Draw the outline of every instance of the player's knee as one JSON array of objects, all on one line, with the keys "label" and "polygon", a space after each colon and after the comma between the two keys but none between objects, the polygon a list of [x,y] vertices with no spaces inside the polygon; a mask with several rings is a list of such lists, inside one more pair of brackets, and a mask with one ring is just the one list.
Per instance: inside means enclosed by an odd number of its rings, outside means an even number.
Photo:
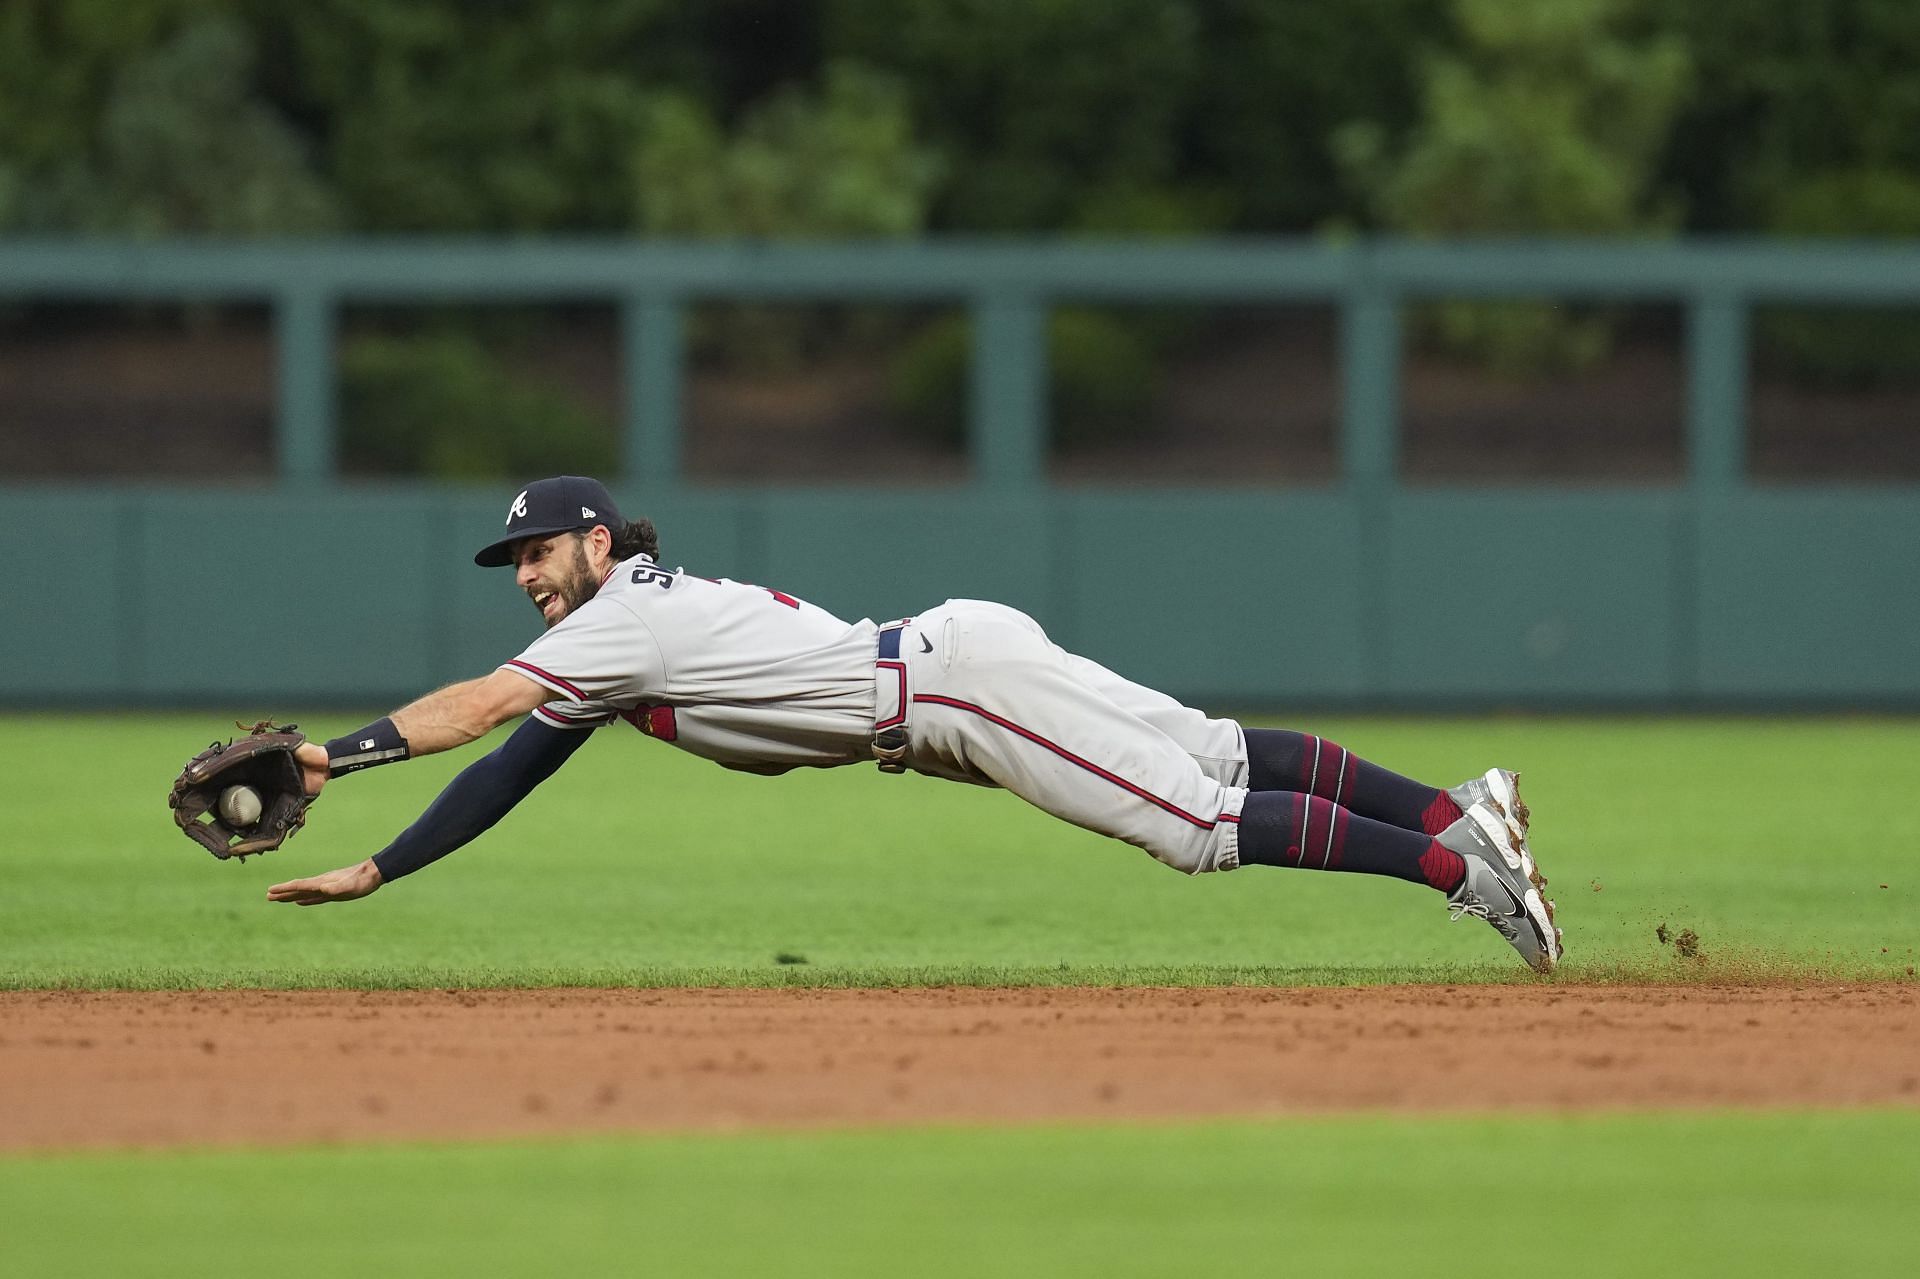
[{"label": "player's knee", "polygon": [[1197,838],[1179,838],[1166,841],[1150,841],[1142,844],[1146,851],[1163,865],[1189,876],[1236,868],[1237,862],[1229,856],[1218,830],[1211,833],[1196,832]]}]

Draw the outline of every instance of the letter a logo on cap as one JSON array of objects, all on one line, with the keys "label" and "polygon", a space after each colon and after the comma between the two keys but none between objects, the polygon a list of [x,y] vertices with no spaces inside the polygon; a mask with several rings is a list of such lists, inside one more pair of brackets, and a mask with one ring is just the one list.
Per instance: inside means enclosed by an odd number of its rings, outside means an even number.
[{"label": "letter a logo on cap", "polygon": [[510,507],[506,522],[509,527],[515,518],[523,518],[528,514],[527,501],[527,491],[523,490],[516,498]]}]

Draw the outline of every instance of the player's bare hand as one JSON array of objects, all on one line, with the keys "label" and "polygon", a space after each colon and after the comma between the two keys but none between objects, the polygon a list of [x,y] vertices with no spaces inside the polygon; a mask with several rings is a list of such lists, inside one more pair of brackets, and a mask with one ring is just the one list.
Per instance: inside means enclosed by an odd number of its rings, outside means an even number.
[{"label": "player's bare hand", "polygon": [[371,858],[363,862],[318,876],[276,884],[268,889],[268,900],[308,906],[337,901],[350,901],[370,895],[385,882]]},{"label": "player's bare hand", "polygon": [[329,763],[325,746],[308,740],[296,748],[292,754],[302,770],[305,793],[309,796],[317,796],[329,777]]}]

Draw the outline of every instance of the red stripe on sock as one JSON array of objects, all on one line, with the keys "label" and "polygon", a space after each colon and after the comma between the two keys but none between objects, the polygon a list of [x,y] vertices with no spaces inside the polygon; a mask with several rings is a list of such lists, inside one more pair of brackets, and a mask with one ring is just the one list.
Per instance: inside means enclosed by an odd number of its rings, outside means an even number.
[{"label": "red stripe on sock", "polygon": [[1436,840],[1431,843],[1428,851],[1421,856],[1418,864],[1429,885],[1437,890],[1451,894],[1459,885],[1465,877],[1464,860],[1461,855],[1443,846]]},{"label": "red stripe on sock", "polygon": [[1316,794],[1339,805],[1350,764],[1348,752],[1338,744],[1323,738],[1321,744],[1319,779]]},{"label": "red stripe on sock", "polygon": [[1446,791],[1441,790],[1423,813],[1421,819],[1423,833],[1436,837],[1462,816],[1462,810]]},{"label": "red stripe on sock", "polygon": [[1346,840],[1349,812],[1323,797],[1306,796],[1300,801],[1306,804],[1306,813],[1302,823],[1302,846],[1298,854],[1289,849],[1297,865],[1315,869],[1337,869],[1341,863]]}]

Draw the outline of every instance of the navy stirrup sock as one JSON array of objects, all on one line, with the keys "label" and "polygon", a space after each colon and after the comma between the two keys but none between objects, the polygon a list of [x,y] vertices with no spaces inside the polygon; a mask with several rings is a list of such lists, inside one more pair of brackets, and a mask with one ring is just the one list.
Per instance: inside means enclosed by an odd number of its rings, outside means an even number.
[{"label": "navy stirrup sock", "polygon": [[1244,729],[1249,759],[1249,787],[1255,791],[1295,791],[1326,799],[1363,817],[1435,836],[1460,817],[1462,811],[1445,791],[1430,787],[1366,761],[1327,739],[1289,730]]},{"label": "navy stirrup sock", "polygon": [[1434,837],[1361,816],[1326,799],[1291,791],[1254,791],[1247,795],[1237,830],[1240,864],[1262,864],[1307,869],[1388,875],[1451,893],[1464,878],[1465,868],[1461,855],[1441,845]]}]

